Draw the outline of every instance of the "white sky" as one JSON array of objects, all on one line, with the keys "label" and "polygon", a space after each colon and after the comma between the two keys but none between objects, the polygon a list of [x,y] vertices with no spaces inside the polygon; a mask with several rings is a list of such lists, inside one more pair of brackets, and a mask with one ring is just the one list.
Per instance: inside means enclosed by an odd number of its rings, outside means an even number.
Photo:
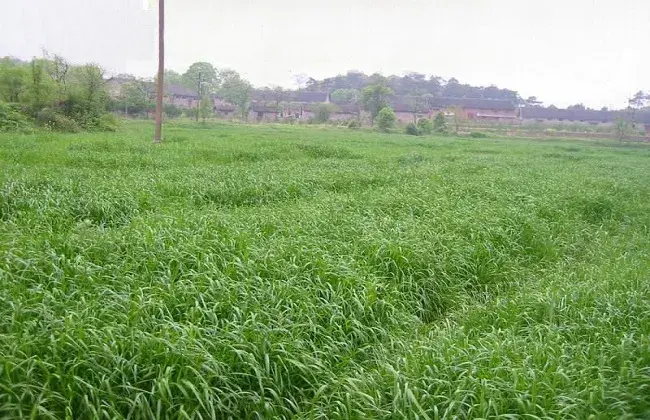
[{"label": "white sky", "polygon": [[[235,68],[256,85],[278,84],[291,87],[294,74],[303,73],[318,79],[355,69],[370,73],[396,74],[412,71],[459,79],[463,83],[498,86],[518,90],[522,96],[536,95],[547,104],[564,106],[578,102],[594,107],[622,107],[633,93],[641,89],[650,90],[650,0],[328,0],[324,1],[292,0],[167,0],[167,67],[181,72],[194,61],[208,61],[219,67]],[[156,8],[145,11],[142,0],[0,0],[0,56],[9,55],[25,58],[40,54],[43,48],[61,54],[73,62],[98,62],[110,73],[126,72],[150,77],[156,72]]]}]

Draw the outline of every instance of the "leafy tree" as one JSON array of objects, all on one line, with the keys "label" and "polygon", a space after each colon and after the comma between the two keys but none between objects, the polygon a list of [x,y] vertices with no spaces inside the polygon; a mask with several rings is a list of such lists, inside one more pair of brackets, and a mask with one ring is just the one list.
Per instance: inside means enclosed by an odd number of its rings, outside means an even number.
[{"label": "leafy tree", "polygon": [[205,95],[201,100],[199,106],[197,117],[197,119],[199,115],[202,119],[205,124],[206,118],[210,117],[213,113],[213,102],[209,95]]},{"label": "leafy tree", "polygon": [[164,104],[164,112],[167,117],[172,118],[177,118],[181,116],[183,112],[181,108],[175,105],[171,104]]},{"label": "leafy tree", "polygon": [[433,130],[433,128],[431,120],[427,118],[420,118],[417,123],[417,127],[421,134],[431,134]]},{"label": "leafy tree", "polygon": [[585,104],[579,103],[567,107],[568,110],[586,110]]},{"label": "leafy tree", "polygon": [[387,132],[394,127],[396,121],[396,117],[394,111],[389,107],[383,107],[377,115],[377,124],[378,128],[382,131]]},{"label": "leafy tree", "polygon": [[536,98],[538,97],[532,96],[531,96],[524,100],[524,106],[529,107],[541,106],[542,104],[543,103]]},{"label": "leafy tree", "polygon": [[195,90],[200,97],[202,97],[207,94],[211,94],[216,92],[219,86],[219,80],[217,71],[212,64],[205,62],[196,62],[191,65],[186,72],[182,75],[181,79],[183,83],[187,88]]},{"label": "leafy tree", "polygon": [[136,79],[123,85],[121,91],[121,98],[125,109],[125,113],[133,115],[137,114],[146,113],[153,102],[152,95],[144,81]]},{"label": "leafy tree", "polygon": [[422,114],[428,111],[430,102],[433,98],[433,94],[425,93],[419,90],[417,90],[410,95],[409,94],[408,100],[409,106],[413,115],[414,124],[417,120],[417,116]]},{"label": "leafy tree", "polygon": [[22,94],[26,87],[26,81],[28,77],[28,71],[26,66],[17,63],[9,57],[4,57],[0,63],[0,95],[4,101],[18,103]]},{"label": "leafy tree", "polygon": [[65,95],[67,88],[67,84],[66,84],[69,71],[71,66],[62,56],[55,54],[51,56],[46,50],[44,53],[47,64],[47,70],[51,79],[53,80],[56,86],[56,95],[59,100]]},{"label": "leafy tree", "polygon": [[47,63],[44,59],[35,59],[30,62],[29,69],[29,80],[26,87],[25,94],[26,101],[34,114],[46,106],[52,105],[56,88],[54,82],[46,71],[47,67]]},{"label": "leafy tree", "polygon": [[283,105],[288,95],[286,91],[280,86],[272,86],[271,88],[274,101],[275,110],[276,110],[275,116],[275,120],[277,121],[282,110]]},{"label": "leafy tree", "polygon": [[[218,76],[217,71],[212,64],[205,62],[197,62],[192,64],[182,76],[181,80],[183,85],[188,88],[196,91],[200,98],[203,98],[207,95],[214,93],[218,90],[220,83]],[[196,116],[197,121],[201,112],[200,110]]]},{"label": "leafy tree", "polygon": [[420,131],[415,123],[411,122],[406,125],[405,130],[406,134],[417,136],[420,135]]},{"label": "leafy tree", "polygon": [[626,135],[627,135],[629,126],[627,121],[624,118],[620,117],[616,119],[615,124],[615,130],[618,141],[621,142],[625,139]]},{"label": "leafy tree", "polygon": [[642,91],[637,91],[628,101],[629,107],[636,110],[644,108],[647,104],[650,99],[650,94],[646,94],[646,93]]},{"label": "leafy tree", "polygon": [[169,69],[165,69],[164,74],[164,81],[165,85],[169,86],[170,85],[177,85],[182,84],[183,79],[181,74],[173,70]]},{"label": "leafy tree", "polygon": [[365,110],[369,112],[371,117],[371,125],[373,125],[375,118],[377,118],[380,111],[388,106],[388,99],[389,95],[393,94],[393,90],[387,86],[385,78],[376,78],[377,82],[376,83],[365,88],[362,93],[361,100]]},{"label": "leafy tree", "polygon": [[330,120],[331,115],[335,110],[335,106],[329,104],[323,103],[317,105],[315,111],[315,116],[314,118],[316,122],[324,123]]},{"label": "leafy tree", "polygon": [[350,89],[344,88],[346,89],[337,89],[331,92],[331,98],[333,102],[344,103],[358,103],[360,99],[361,95],[357,89]]},{"label": "leafy tree", "polygon": [[91,128],[98,125],[100,116],[105,112],[108,101],[108,97],[105,87],[103,76],[103,70],[98,66],[94,64],[87,64],[80,66],[73,66],[70,70],[71,85],[68,90],[64,103],[64,113],[69,117],[75,120],[84,128]]},{"label": "leafy tree", "polygon": [[246,118],[250,105],[253,87],[249,82],[245,80],[235,71],[231,70],[221,73],[222,83],[219,92],[219,94],[223,99],[236,106],[237,109],[242,118]]},{"label": "leafy tree", "polygon": [[439,112],[434,119],[433,124],[433,130],[438,133],[445,133],[448,131],[445,117],[443,113]]}]

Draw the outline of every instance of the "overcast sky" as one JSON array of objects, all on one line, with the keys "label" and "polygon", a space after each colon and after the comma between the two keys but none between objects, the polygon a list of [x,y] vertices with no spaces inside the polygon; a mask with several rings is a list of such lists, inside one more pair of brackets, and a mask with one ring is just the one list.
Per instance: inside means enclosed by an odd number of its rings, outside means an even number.
[{"label": "overcast sky", "polygon": [[[629,96],[639,89],[650,90],[650,0],[329,0],[325,1],[293,0],[167,0],[167,67],[181,72],[194,61],[210,61],[216,66],[236,69],[256,85],[278,84],[291,87],[294,74],[304,73],[318,79],[357,69],[368,73],[399,74],[413,70],[476,85],[495,85],[516,90],[523,96],[536,95],[548,105],[566,106],[578,102],[594,107],[622,107]],[[63,55],[73,62],[98,62],[110,73],[129,73],[150,77],[156,72],[156,7],[146,10],[146,0],[0,0],[0,56],[9,55],[24,58],[40,55],[43,48]]]}]

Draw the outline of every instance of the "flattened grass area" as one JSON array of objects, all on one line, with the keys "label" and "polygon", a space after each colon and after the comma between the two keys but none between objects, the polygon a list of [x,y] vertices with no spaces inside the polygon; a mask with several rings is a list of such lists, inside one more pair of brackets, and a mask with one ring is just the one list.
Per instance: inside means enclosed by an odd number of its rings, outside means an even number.
[{"label": "flattened grass area", "polygon": [[618,145],[614,142],[540,141],[504,139],[419,138],[342,130],[283,126],[169,125],[162,147],[151,144],[151,126],[133,123],[114,134],[34,135],[0,134],[0,417],[67,418],[497,418],[630,418],[650,418],[650,148],[645,145]]}]

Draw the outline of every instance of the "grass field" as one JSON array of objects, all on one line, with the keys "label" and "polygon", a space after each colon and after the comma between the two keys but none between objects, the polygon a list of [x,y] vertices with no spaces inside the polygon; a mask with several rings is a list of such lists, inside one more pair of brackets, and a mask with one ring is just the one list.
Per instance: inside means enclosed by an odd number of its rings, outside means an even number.
[{"label": "grass field", "polygon": [[0,135],[0,417],[5,418],[404,418],[432,419],[445,418],[650,418],[650,147],[609,142],[547,141],[504,139],[419,138],[344,130],[275,126],[251,127],[230,125],[198,126],[178,124],[167,129],[165,145],[153,146],[150,125],[131,124],[114,134],[74,134]]}]

